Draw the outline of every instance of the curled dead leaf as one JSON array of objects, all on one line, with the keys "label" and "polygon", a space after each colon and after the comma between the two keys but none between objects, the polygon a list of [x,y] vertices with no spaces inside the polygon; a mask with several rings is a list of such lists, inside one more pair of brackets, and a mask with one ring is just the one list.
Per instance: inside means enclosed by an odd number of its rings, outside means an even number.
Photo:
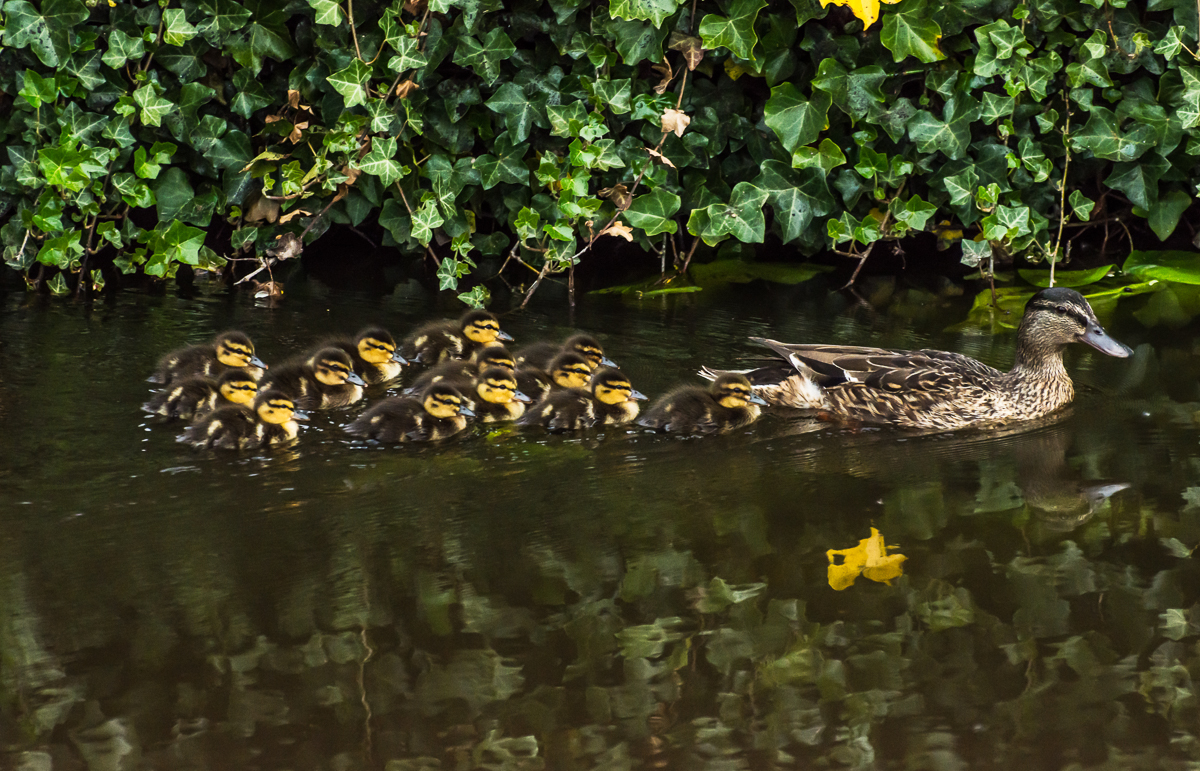
[{"label": "curled dead leaf", "polygon": [[649,155],[653,158],[658,160],[670,168],[676,168],[676,166],[663,154],[651,148],[646,148]]},{"label": "curled dead leaf", "polygon": [[276,222],[279,218],[280,206],[278,202],[269,199],[263,196],[257,198],[245,209],[244,218],[246,222],[251,223],[266,221],[272,223]]},{"label": "curled dead leaf", "polygon": [[287,93],[287,101],[289,106],[293,109],[298,109],[300,102],[300,92],[295,89],[289,89]]},{"label": "curled dead leaf", "polygon": [[311,212],[301,209],[295,209],[288,212],[278,219],[280,224],[285,224],[298,217],[303,216],[311,216]]},{"label": "curled dead leaf", "polygon": [[353,186],[361,173],[360,169],[347,165],[338,170],[347,177],[343,184],[347,186]]},{"label": "curled dead leaf", "polygon": [[681,137],[691,120],[687,114],[679,110],[672,108],[668,108],[663,114],[661,119],[663,132],[673,132],[677,137]]},{"label": "curled dead leaf", "polygon": [[308,128],[310,122],[306,121],[294,124],[292,130],[287,138],[292,144],[297,144],[303,139],[303,131]]},{"label": "curled dead leaf", "polygon": [[277,115],[269,115],[264,118],[264,122],[267,124],[271,124],[278,121],[283,120],[283,116]]},{"label": "curled dead leaf", "polygon": [[614,203],[617,209],[622,211],[628,208],[632,201],[632,197],[627,188],[622,182],[613,187],[600,190],[599,195],[607,198]]},{"label": "curled dead leaf", "polygon": [[663,57],[662,62],[651,66],[652,70],[661,74],[661,80],[654,88],[655,92],[660,95],[665,92],[674,76],[674,72],[667,57]]},{"label": "curled dead leaf", "polygon": [[630,242],[633,242],[633,231],[629,226],[618,220],[614,220],[611,224],[601,231],[599,235],[609,235],[621,237]]},{"label": "curled dead leaf", "polygon": [[705,52],[700,38],[682,33],[677,30],[671,32],[668,42],[669,49],[679,51],[683,54],[685,62],[689,71],[694,71],[703,59]]},{"label": "curled dead leaf", "polygon": [[400,99],[406,99],[410,93],[420,88],[419,84],[410,79],[402,82],[396,86],[395,93]]}]

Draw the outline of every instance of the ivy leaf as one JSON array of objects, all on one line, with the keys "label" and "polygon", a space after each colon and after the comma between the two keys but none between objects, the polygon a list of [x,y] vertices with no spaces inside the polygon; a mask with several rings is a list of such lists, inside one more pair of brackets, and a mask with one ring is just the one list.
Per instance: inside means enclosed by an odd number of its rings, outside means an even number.
[{"label": "ivy leaf", "polygon": [[32,70],[26,69],[23,75],[22,87],[18,92],[34,109],[39,108],[44,104],[53,105],[59,92],[55,78],[44,78]]},{"label": "ivy leaf", "polygon": [[316,24],[336,26],[342,23],[343,14],[340,5],[336,0],[307,0],[310,7],[312,7],[315,13],[314,21]]},{"label": "ivy leaf", "polygon": [[610,12],[611,18],[630,21],[637,20],[651,21],[655,27],[661,27],[664,21],[676,11],[681,3],[674,0],[613,0],[610,4]]},{"label": "ivy leaf", "polygon": [[826,175],[835,168],[847,162],[847,158],[838,146],[830,138],[823,138],[817,148],[806,146],[797,148],[793,153],[791,163],[794,169],[820,168]]},{"label": "ivy leaf", "polygon": [[890,210],[895,220],[914,230],[923,230],[927,222],[938,211],[936,206],[921,199],[917,194],[901,203],[899,198],[893,200]]},{"label": "ivy leaf", "polygon": [[588,123],[587,112],[584,102],[580,100],[567,105],[555,105],[547,107],[547,116],[550,122],[552,136],[567,137],[574,137],[579,136],[581,130]]},{"label": "ivy leaf", "polygon": [[28,0],[9,0],[3,7],[5,17],[2,41],[4,46],[16,49],[29,47],[43,64],[49,67],[57,67],[69,57],[72,51],[70,41],[76,26],[87,19],[91,13],[80,0],[43,0],[40,13]]},{"label": "ivy leaf", "polygon": [[495,142],[493,149],[496,155],[488,154],[474,159],[474,166],[479,171],[481,185],[484,190],[488,190],[502,182],[521,185],[529,185],[530,172],[523,160],[529,145],[524,144],[514,144],[507,135],[503,135]]},{"label": "ivy leaf", "polygon": [[715,203],[703,208],[693,209],[688,224],[688,233],[701,237],[710,246],[716,245],[728,234],[744,243],[761,243],[765,234],[765,220],[762,208],[769,194],[766,190],[757,187],[748,182],[739,182],[733,189],[729,204]]},{"label": "ivy leaf", "polygon": [[1200,70],[1191,67],[1181,66],[1179,70],[1184,86],[1184,92],[1182,96],[1182,105],[1177,109],[1177,114],[1182,122],[1181,129],[1188,129],[1200,126]]},{"label": "ivy leaf", "polygon": [[943,120],[939,120],[927,111],[918,111],[910,121],[907,128],[911,139],[916,142],[918,151],[922,153],[931,153],[939,150],[954,161],[966,156],[966,150],[971,140],[970,123],[977,119],[980,111],[979,104],[973,97],[963,94],[947,99],[943,111]]},{"label": "ivy leaf", "polygon": [[812,144],[827,125],[831,97],[823,91],[816,92],[807,101],[793,84],[785,83],[771,89],[771,95],[764,108],[764,119],[768,127],[774,131],[788,152],[792,152],[799,146]]},{"label": "ivy leaf", "polygon": [[1153,207],[1149,209],[1148,221],[1151,228],[1161,241],[1165,241],[1174,231],[1182,215],[1191,205],[1194,199],[1186,191],[1175,189],[1162,196]]},{"label": "ivy leaf", "polygon": [[727,48],[735,56],[741,59],[754,62],[753,49],[758,40],[754,30],[754,23],[759,12],[768,5],[766,0],[731,0],[728,17],[712,14],[707,15],[701,20],[698,32],[705,49]]},{"label": "ivy leaf", "polygon": [[144,54],[144,46],[142,38],[127,35],[119,29],[113,29],[108,38],[108,46],[102,56],[102,61],[113,69],[120,69],[129,60],[140,60]]},{"label": "ivy leaf", "polygon": [[251,74],[257,76],[261,70],[266,57],[284,63],[294,56],[295,50],[290,39],[290,34],[286,27],[266,24],[255,21],[228,38],[227,45],[229,52],[237,63],[250,70]]},{"label": "ivy leaf", "polygon": [[926,64],[946,58],[937,45],[942,35],[941,29],[928,10],[926,0],[908,0],[896,12],[890,13],[884,17],[880,41],[893,55],[894,62],[900,62],[908,56],[912,56]]},{"label": "ivy leaf", "polygon": [[390,41],[399,54],[388,61],[388,68],[394,72],[400,72],[409,69],[425,67],[428,62],[424,53],[419,50],[419,39],[411,37],[400,37],[393,41]]},{"label": "ivy leaf", "polygon": [[234,0],[199,0],[199,8],[210,18],[200,26],[201,31],[212,29],[220,33],[228,33],[241,29],[252,16],[251,12]]},{"label": "ivy leaf", "polygon": [[596,98],[601,102],[601,106],[610,109],[615,114],[622,114],[631,111],[631,79],[622,79],[620,80],[598,80],[592,85]]},{"label": "ivy leaf", "polygon": [[669,32],[666,25],[661,28],[639,21],[611,20],[608,27],[615,46],[624,64],[633,65],[645,60],[656,62],[662,58],[663,44]]},{"label": "ivy leaf", "polygon": [[36,258],[39,263],[57,267],[63,270],[69,270],[72,263],[82,257],[84,250],[80,240],[82,232],[77,230],[71,230],[60,236],[44,239]]},{"label": "ivy leaf", "polygon": [[822,61],[817,73],[811,82],[814,88],[828,93],[837,107],[856,120],[860,120],[886,100],[880,86],[888,76],[880,66],[871,65],[849,72],[835,58],[828,58]]},{"label": "ivy leaf", "polygon": [[768,193],[767,200],[774,209],[775,218],[780,227],[783,243],[789,243],[800,238],[810,226],[814,218],[832,213],[836,205],[829,191],[826,179],[827,172],[820,165],[796,171],[780,161],[770,160],[763,164],[760,174],[754,179],[754,184]]},{"label": "ivy leaf", "polygon": [[428,192],[423,198],[421,206],[412,214],[412,226],[411,235],[424,247],[428,246],[431,239],[433,229],[441,226],[444,220],[438,209],[436,196]]},{"label": "ivy leaf", "polygon": [[1104,185],[1120,191],[1137,206],[1148,211],[1158,202],[1158,183],[1163,174],[1169,169],[1169,162],[1156,156],[1149,162],[1115,163],[1112,173],[1104,180]]},{"label": "ivy leaf", "polygon": [[152,127],[160,126],[164,116],[179,109],[176,104],[158,95],[159,86],[154,83],[147,83],[133,92],[133,99],[140,109],[139,118],[144,125]]},{"label": "ivy leaf", "polygon": [[185,17],[185,9],[177,8],[168,8],[162,13],[163,29],[163,40],[165,44],[172,46],[181,46],[199,33],[196,29]]},{"label": "ivy leaf", "polygon": [[673,234],[677,232],[678,226],[673,217],[680,208],[681,198],[660,187],[647,194],[636,197],[627,209],[622,213],[627,222],[633,227],[642,229],[647,237],[665,233]]},{"label": "ivy leaf", "polygon": [[1088,221],[1096,203],[1087,197],[1077,189],[1072,191],[1069,197],[1069,201],[1073,211],[1081,220]]},{"label": "ivy leaf", "polygon": [[408,173],[408,167],[401,165],[395,158],[397,150],[397,140],[393,137],[373,137],[370,152],[359,162],[358,167],[365,173],[380,177],[381,184],[385,187],[389,187]]},{"label": "ivy leaf", "polygon": [[370,68],[363,62],[357,58],[352,60],[348,66],[328,76],[327,81],[343,98],[347,109],[360,104],[366,104],[368,96],[366,87],[370,76]]},{"label": "ivy leaf", "polygon": [[490,30],[482,42],[470,35],[465,35],[460,38],[454,57],[454,62],[463,66],[471,67],[484,82],[490,85],[496,81],[500,74],[499,63],[513,55],[516,49],[511,40],[503,30],[497,27]]},{"label": "ivy leaf", "polygon": [[514,143],[523,142],[529,138],[530,132],[534,125],[541,122],[542,118],[538,106],[527,97],[523,87],[511,81],[502,84],[485,103],[489,109],[504,116],[504,122],[508,135]]}]

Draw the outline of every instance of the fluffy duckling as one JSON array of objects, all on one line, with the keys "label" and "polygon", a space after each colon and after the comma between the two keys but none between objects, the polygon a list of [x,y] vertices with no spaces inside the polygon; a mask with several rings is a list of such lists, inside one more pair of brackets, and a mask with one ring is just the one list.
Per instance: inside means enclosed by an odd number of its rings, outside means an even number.
[{"label": "fluffy duckling", "polygon": [[268,379],[265,385],[282,392],[304,409],[330,409],[344,407],[359,401],[363,396],[365,381],[354,372],[351,358],[345,351],[335,347],[327,347],[317,352],[307,362],[295,362],[278,367]]},{"label": "fluffy duckling", "polygon": [[426,365],[432,365],[451,359],[470,359],[477,351],[498,341],[512,341],[512,337],[501,330],[498,318],[492,313],[482,310],[471,310],[456,321],[447,320],[430,323],[419,328],[407,338],[401,348],[401,353],[406,359],[414,360]]},{"label": "fluffy duckling", "polygon": [[592,376],[588,390],[571,388],[552,392],[527,412],[518,425],[540,425],[555,431],[576,430],[597,425],[612,425],[626,423],[635,419],[639,411],[638,401],[647,399],[645,395],[633,389],[629,380],[621,371],[613,368],[602,368]]},{"label": "fluffy duckling", "polygon": [[423,393],[431,384],[445,380],[454,381],[456,385],[462,382],[472,383],[478,375],[493,367],[501,368],[511,373],[517,368],[512,355],[504,345],[490,345],[479,351],[474,362],[462,360],[454,360],[442,362],[423,373],[403,392],[409,395]]},{"label": "fluffy duckling", "polygon": [[602,347],[598,341],[586,334],[577,334],[568,338],[561,345],[549,342],[539,342],[523,347],[516,352],[516,359],[518,366],[547,370],[557,354],[568,352],[578,354],[587,360],[592,371],[603,367],[617,367],[615,363],[605,355]]},{"label": "fluffy duckling", "polygon": [[231,368],[243,368],[256,380],[260,379],[267,367],[255,354],[254,345],[247,334],[237,331],[227,331],[218,335],[212,343],[189,346],[170,352],[160,360],[154,373],[146,380],[153,383],[168,385],[177,380],[195,375],[214,377]]},{"label": "fluffy duckling", "polygon": [[531,398],[519,390],[516,376],[510,371],[495,366],[483,371],[474,382],[474,394],[478,397],[473,400],[473,410],[483,423],[513,421],[522,417]]},{"label": "fluffy duckling", "polygon": [[249,372],[240,368],[226,370],[217,380],[201,376],[192,376],[178,380],[160,391],[141,407],[146,412],[164,417],[191,420],[208,413],[220,406],[249,405],[254,399],[258,389],[258,383]]},{"label": "fluffy duckling", "polygon": [[356,437],[388,443],[434,441],[449,437],[462,431],[467,426],[467,417],[474,417],[474,412],[466,406],[465,399],[458,390],[444,383],[435,383],[420,398],[391,397],[374,405],[345,427],[346,431]]},{"label": "fluffy duckling", "polygon": [[188,427],[180,437],[178,441],[203,449],[253,449],[284,444],[294,440],[298,432],[297,421],[306,420],[308,416],[297,410],[295,401],[277,389],[268,389],[259,393],[251,407],[239,405],[219,408]]},{"label": "fluffy duckling", "polygon": [[585,356],[568,351],[560,353],[551,360],[548,370],[544,370],[531,366],[520,367],[517,371],[519,388],[537,401],[555,389],[587,389],[593,370]]},{"label": "fluffy duckling", "polygon": [[743,427],[755,421],[761,413],[760,406],[766,406],[766,401],[753,393],[749,379],[737,374],[726,374],[718,377],[707,390],[696,386],[681,387],[663,396],[638,420],[638,424],[660,431],[684,433],[716,433]]},{"label": "fluffy duckling", "polygon": [[325,348],[334,347],[341,349],[349,355],[355,372],[368,384],[378,384],[393,380],[400,375],[403,366],[409,362],[400,354],[393,336],[386,330],[380,327],[368,327],[353,337],[335,337],[324,341],[314,348],[314,354]]}]

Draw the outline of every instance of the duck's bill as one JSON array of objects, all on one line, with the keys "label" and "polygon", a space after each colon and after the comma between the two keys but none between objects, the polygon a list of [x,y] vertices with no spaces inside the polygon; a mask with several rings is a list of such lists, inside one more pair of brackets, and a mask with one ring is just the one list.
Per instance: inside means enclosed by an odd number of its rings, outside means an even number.
[{"label": "duck's bill", "polygon": [[514,338],[509,334],[503,331],[499,331],[497,334],[497,339],[503,341],[507,341],[509,342],[514,341]]},{"label": "duck's bill", "polygon": [[612,360],[606,356],[602,356],[600,364],[604,367],[609,367],[616,368],[617,364]]},{"label": "duck's bill", "polygon": [[529,403],[533,403],[531,397],[520,391],[516,391],[513,398],[518,402]]},{"label": "duck's bill", "polygon": [[630,395],[630,400],[648,400],[647,396],[639,391],[633,390]]},{"label": "duck's bill", "polygon": [[459,412],[462,416],[469,417],[475,417],[476,413],[471,409],[464,405],[460,407]]},{"label": "duck's bill", "polygon": [[265,370],[268,369],[268,365],[256,356],[251,356],[249,363],[251,366]]},{"label": "duck's bill", "polygon": [[749,403],[758,405],[763,406],[769,406],[768,402],[760,396],[756,394],[752,394],[748,399]]},{"label": "duck's bill", "polygon": [[402,365],[408,365],[409,361],[405,357],[401,355],[399,351],[394,351],[391,357],[391,361],[398,363]]},{"label": "duck's bill", "polygon": [[368,384],[356,373],[350,372],[346,379],[346,382],[354,385],[361,386],[365,386]]},{"label": "duck's bill", "polygon": [[306,411],[295,410],[292,416],[293,420],[298,421],[310,421],[310,416]]},{"label": "duck's bill", "polygon": [[1104,329],[1097,324],[1091,324],[1088,328],[1080,337],[1080,341],[1107,355],[1120,358],[1129,357],[1133,352],[1131,348],[1117,341],[1107,334]]}]

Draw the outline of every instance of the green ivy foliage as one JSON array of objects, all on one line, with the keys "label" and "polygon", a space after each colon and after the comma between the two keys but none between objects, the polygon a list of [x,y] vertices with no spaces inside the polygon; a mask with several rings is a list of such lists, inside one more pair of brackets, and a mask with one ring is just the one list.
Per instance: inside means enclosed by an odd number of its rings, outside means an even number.
[{"label": "green ivy foliage", "polygon": [[[71,274],[95,254],[124,271],[169,278],[181,264],[213,269],[232,256],[261,254],[286,232],[312,242],[334,224],[378,223],[388,244],[435,261],[441,289],[460,290],[480,255],[516,259],[543,276],[576,265],[598,238],[627,238],[647,250],[683,255],[697,238],[709,246],[763,243],[769,233],[807,256],[829,248],[858,256],[876,242],[926,230],[963,234],[964,261],[975,265],[998,252],[1056,260],[1064,220],[1143,218],[1159,239],[1170,235],[1193,200],[1200,156],[1200,64],[1195,57],[1196,7],[1182,0],[945,0],[899,0],[870,29],[844,9],[822,8],[818,0],[513,0],[346,0],[160,0],[156,3],[81,0],[5,0],[0,53],[0,239],[6,264],[25,272],[41,263]],[[480,305],[487,291],[477,286],[462,299]]]}]

